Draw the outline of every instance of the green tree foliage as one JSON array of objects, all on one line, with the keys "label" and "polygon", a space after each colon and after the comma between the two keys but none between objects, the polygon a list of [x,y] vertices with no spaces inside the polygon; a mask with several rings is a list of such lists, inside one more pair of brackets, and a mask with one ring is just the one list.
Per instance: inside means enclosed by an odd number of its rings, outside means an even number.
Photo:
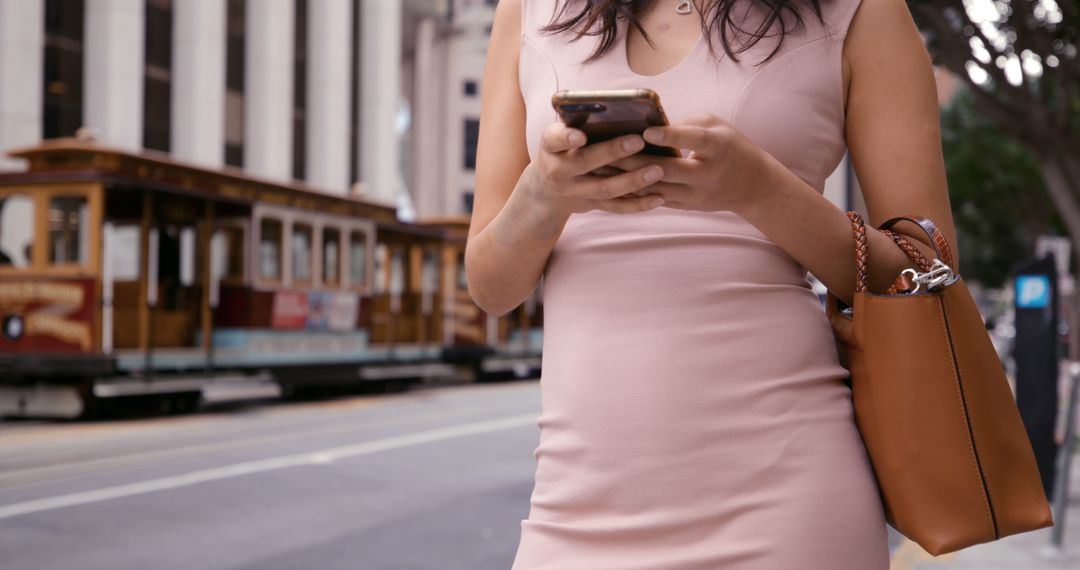
[{"label": "green tree foliage", "polygon": [[965,277],[991,287],[1001,286],[1006,280],[1009,266],[1032,253],[1036,238],[1045,233],[1064,235],[1065,231],[1049,196],[1037,161],[1029,148],[1016,141],[996,123],[980,113],[970,92],[963,88],[941,114],[942,141],[953,213],[957,227],[960,257],[963,261]]},{"label": "green tree foliage", "polygon": [[[954,211],[969,243],[960,245],[971,257],[961,254],[963,271],[968,275],[975,264],[983,268],[979,273],[989,284],[997,281],[1020,246],[1022,254],[1030,254],[1034,235],[1051,228],[1064,228],[1072,240],[1074,261],[1080,257],[1080,21],[1080,0],[908,0],[908,5],[935,64],[952,72],[966,87],[966,99],[944,116],[955,133],[946,144],[948,155],[952,154],[949,176],[956,203]],[[1032,170],[1033,164],[1041,176],[1041,183]]]}]

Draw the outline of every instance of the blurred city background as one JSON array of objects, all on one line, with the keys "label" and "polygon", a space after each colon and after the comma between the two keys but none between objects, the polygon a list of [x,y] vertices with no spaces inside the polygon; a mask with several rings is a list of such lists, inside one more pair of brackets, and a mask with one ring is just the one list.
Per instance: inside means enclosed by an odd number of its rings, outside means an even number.
[{"label": "blurred city background", "polygon": [[[0,0],[0,499],[0,567],[7,569],[229,568],[507,569],[512,561],[532,490],[542,342],[542,283],[520,307],[504,315],[486,315],[469,299],[464,272],[464,248],[472,202],[483,68],[496,0]],[[890,528],[893,568],[1080,568],[1080,466],[1075,466],[1080,302],[1073,277],[1080,252],[1080,2],[1073,0],[908,1],[934,61],[949,184],[965,278],[976,295],[1032,440],[1058,525],[934,559]],[[841,208],[865,211],[857,178],[847,157],[826,183],[826,196]]]}]

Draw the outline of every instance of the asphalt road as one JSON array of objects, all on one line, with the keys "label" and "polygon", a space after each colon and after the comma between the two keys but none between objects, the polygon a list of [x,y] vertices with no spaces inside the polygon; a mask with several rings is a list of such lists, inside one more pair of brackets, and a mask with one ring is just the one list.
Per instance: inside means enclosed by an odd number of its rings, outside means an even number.
[{"label": "asphalt road", "polygon": [[[536,379],[502,383],[415,389],[402,394],[365,396],[310,403],[268,403],[223,407],[190,416],[79,423],[0,422],[0,570],[196,569],[507,570],[512,563],[532,489],[541,387]],[[900,536],[890,530],[894,551]]]},{"label": "asphalt road", "polygon": [[534,379],[504,383],[422,389],[395,395],[367,396],[315,403],[262,405],[178,417],[91,423],[0,422],[0,567],[5,570],[100,569],[439,569],[506,570],[512,562],[531,492],[539,410],[539,383]]}]

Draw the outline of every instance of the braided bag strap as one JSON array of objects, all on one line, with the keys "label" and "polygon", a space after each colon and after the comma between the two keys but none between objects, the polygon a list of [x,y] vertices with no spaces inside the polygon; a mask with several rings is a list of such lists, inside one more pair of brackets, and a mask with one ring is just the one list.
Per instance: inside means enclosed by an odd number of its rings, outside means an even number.
[{"label": "braided bag strap", "polygon": [[[865,223],[861,215],[854,211],[848,211],[847,215],[852,224],[855,246],[856,270],[856,292],[869,290],[868,257],[868,241],[866,235]],[[884,228],[882,232],[895,242],[921,271],[928,271],[932,265],[921,252],[903,236],[896,232]],[[887,289],[886,294],[895,294],[911,288],[911,284],[905,275],[901,274]]]},{"label": "braided bag strap", "polygon": [[868,263],[868,244],[864,220],[858,212],[848,210],[847,215],[852,225],[854,240],[854,245],[856,268],[856,283],[855,292],[861,292],[867,291],[869,286]]},{"label": "braided bag strap", "polygon": [[[905,253],[914,263],[920,271],[927,272],[932,267],[932,263],[913,245],[904,237],[898,233],[887,229],[881,231],[891,238]],[[888,294],[897,294],[902,291],[911,290],[912,284],[906,275],[900,274],[886,292]]]},{"label": "braided bag strap", "polygon": [[885,234],[891,238],[908,256],[916,265],[922,271],[929,271],[933,264],[925,257],[921,251],[908,241],[908,239],[900,234],[891,230],[880,230]]}]

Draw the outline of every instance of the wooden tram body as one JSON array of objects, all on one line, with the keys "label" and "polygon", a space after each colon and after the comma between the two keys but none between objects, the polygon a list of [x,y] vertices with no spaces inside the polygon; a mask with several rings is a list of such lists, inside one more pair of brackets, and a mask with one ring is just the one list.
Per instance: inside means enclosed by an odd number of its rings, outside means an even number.
[{"label": "wooden tram body", "polygon": [[132,153],[65,138],[11,153],[29,162],[27,172],[0,174],[0,243],[13,250],[0,252],[0,415],[78,416],[111,405],[149,402],[179,411],[191,410],[208,387],[276,382],[284,395],[369,382],[389,383],[401,387],[414,380],[449,375],[480,375],[509,371],[521,376],[536,373],[540,364],[542,308],[538,289],[521,307],[499,318],[483,313],[469,298],[464,276],[465,216],[408,223],[398,221],[395,208],[360,197],[329,195],[302,185],[260,181],[237,169],[212,170],[179,163],[157,152]]}]

